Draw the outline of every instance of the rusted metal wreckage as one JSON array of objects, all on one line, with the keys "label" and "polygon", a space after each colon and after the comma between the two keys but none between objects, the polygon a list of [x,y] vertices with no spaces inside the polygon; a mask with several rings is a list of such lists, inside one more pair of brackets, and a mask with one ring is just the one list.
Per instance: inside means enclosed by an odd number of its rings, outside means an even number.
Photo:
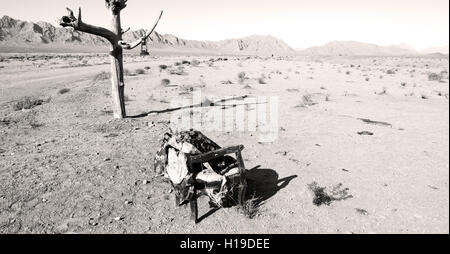
[{"label": "rusted metal wreckage", "polygon": [[245,198],[247,186],[246,171],[242,155],[243,145],[233,146],[222,148],[200,132],[192,130],[173,133],[166,133],[161,143],[161,148],[156,154],[154,163],[156,172],[163,174],[169,178],[175,191],[176,203],[179,206],[190,204],[191,212],[191,218],[196,224],[199,220],[198,215],[198,198],[203,195],[208,196],[210,205],[216,208],[231,206],[236,204],[245,209]]}]

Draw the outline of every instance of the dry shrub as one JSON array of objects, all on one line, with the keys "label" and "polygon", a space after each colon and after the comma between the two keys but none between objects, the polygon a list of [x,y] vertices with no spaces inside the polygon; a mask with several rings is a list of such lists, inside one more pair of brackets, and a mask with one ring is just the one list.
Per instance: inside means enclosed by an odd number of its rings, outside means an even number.
[{"label": "dry shrub", "polygon": [[391,74],[391,75],[396,73],[394,70],[390,69],[386,71],[387,74]]},{"label": "dry shrub", "polygon": [[189,73],[185,72],[184,67],[180,66],[176,67],[178,68],[172,68],[169,70],[169,74],[174,75],[189,75],[187,74]]},{"label": "dry shrub", "polygon": [[182,85],[184,86],[180,87],[180,90],[179,95],[191,94],[194,90],[194,87],[190,85]]},{"label": "dry shrub", "polygon": [[230,80],[225,80],[220,82],[222,83],[220,84],[232,84],[234,83]]},{"label": "dry shrub", "polygon": [[135,72],[138,76],[139,75],[145,74],[145,70],[143,69],[136,69]]},{"label": "dry shrub", "polygon": [[308,106],[312,106],[316,104],[318,104],[314,102],[312,98],[312,95],[308,94],[306,94],[302,96],[302,101],[303,105]]},{"label": "dry shrub", "polygon": [[69,92],[71,90],[68,88],[63,88],[59,90],[58,93],[59,94],[64,94]]},{"label": "dry shrub", "polygon": [[429,73],[428,76],[428,80],[431,81],[441,81],[442,79],[442,75],[435,73]]},{"label": "dry shrub", "polygon": [[247,79],[246,74],[245,72],[241,72],[239,74],[238,72],[238,77],[239,83],[242,83],[240,84],[245,83],[243,82]]},{"label": "dry shrub", "polygon": [[25,109],[30,109],[43,104],[45,100],[32,98],[28,97],[24,97],[26,98],[23,98],[13,104],[13,109],[17,111]]},{"label": "dry shrub", "polygon": [[258,199],[254,193],[251,198],[246,200],[243,205],[243,206],[238,207],[239,211],[243,214],[248,218],[251,219],[259,215],[260,214],[260,210],[258,205],[257,204]]},{"label": "dry shrub", "polygon": [[304,95],[303,94],[301,102],[296,106],[294,107],[299,108],[303,108],[309,106],[313,106],[317,104],[318,103],[314,102],[311,94],[308,93]]},{"label": "dry shrub", "polygon": [[111,78],[111,74],[112,73],[103,71],[101,72],[95,76],[93,80],[94,82],[94,83],[110,79]]},{"label": "dry shrub", "polygon": [[159,66],[160,71],[166,70],[168,67],[167,65],[162,64],[160,65]]},{"label": "dry shrub", "polygon": [[161,81],[161,85],[163,86],[167,86],[172,82],[168,79],[162,79]]}]

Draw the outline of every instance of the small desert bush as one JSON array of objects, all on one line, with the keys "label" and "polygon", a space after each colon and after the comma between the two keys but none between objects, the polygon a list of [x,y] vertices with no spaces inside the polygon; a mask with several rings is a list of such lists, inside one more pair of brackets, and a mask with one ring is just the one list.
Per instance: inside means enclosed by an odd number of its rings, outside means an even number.
[{"label": "small desert bush", "polygon": [[135,70],[135,72],[138,76],[139,75],[145,74],[145,70],[143,69],[139,69]]},{"label": "small desert bush", "polygon": [[71,90],[68,88],[63,88],[59,90],[58,93],[59,94],[64,94],[69,92]]},{"label": "small desert bush", "polygon": [[241,72],[239,74],[238,72],[238,77],[239,83],[242,83],[240,84],[245,83],[243,82],[247,79],[246,74],[245,72]]},{"label": "small desert bush", "polygon": [[317,104],[318,103],[314,102],[311,94],[307,93],[308,94],[303,95],[301,99],[302,99],[300,103],[296,106],[294,107],[299,108],[303,108],[308,106],[312,106]]},{"label": "small desert bush", "polygon": [[190,61],[186,60],[182,60],[181,64],[182,63],[184,65],[189,65],[192,63]]},{"label": "small desert bush", "polygon": [[391,75],[396,73],[394,70],[390,69],[386,71],[387,74],[391,74]]},{"label": "small desert bush", "polygon": [[146,70],[150,70],[152,68],[148,66],[145,66],[144,69]]},{"label": "small desert bush", "polygon": [[97,82],[107,80],[111,78],[111,76],[110,72],[107,72],[103,71],[101,72],[94,77],[94,80],[93,78],[94,83]]},{"label": "small desert bush", "polygon": [[24,97],[26,98],[23,98],[13,104],[13,109],[17,111],[25,109],[30,109],[43,104],[44,102],[44,100],[40,99],[36,99],[28,97]]},{"label": "small desert bush", "polygon": [[222,83],[220,84],[232,84],[234,83],[230,80],[225,80],[220,82]]},{"label": "small desert bush", "polygon": [[168,66],[163,64],[159,65],[159,67],[160,71],[165,70],[169,67]]},{"label": "small desert bush", "polygon": [[310,94],[306,94],[302,96],[302,101],[303,105],[308,106],[312,106],[316,104],[313,100],[311,95]]},{"label": "small desert bush", "polygon": [[187,75],[189,74],[185,72],[184,67],[180,66],[176,67],[178,68],[172,68],[169,70],[169,74],[174,75]]},{"label": "small desert bush", "polygon": [[435,73],[429,73],[428,76],[428,80],[431,81],[441,81],[442,77],[442,75]]},{"label": "small desert bush", "polygon": [[182,85],[184,86],[180,87],[180,91],[179,95],[190,94],[194,91],[194,87],[190,85]]},{"label": "small desert bush", "polygon": [[161,81],[161,85],[163,86],[167,86],[172,82],[168,79],[162,79]]}]

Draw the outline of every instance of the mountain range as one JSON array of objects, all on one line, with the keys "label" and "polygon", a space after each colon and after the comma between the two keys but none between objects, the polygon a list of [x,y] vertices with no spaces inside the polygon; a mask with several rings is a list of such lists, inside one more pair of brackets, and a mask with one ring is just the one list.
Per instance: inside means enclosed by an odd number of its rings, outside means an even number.
[{"label": "mountain range", "polygon": [[[379,46],[374,44],[351,41],[334,41],[321,46],[299,50],[295,50],[281,40],[272,36],[268,36],[254,35],[242,38],[217,41],[206,41],[186,40],[170,34],[161,34],[155,32],[149,37],[148,46],[152,48],[194,49],[220,53],[250,55],[258,55],[262,56],[269,55],[331,55],[360,56],[364,55],[377,56],[393,56],[427,54],[437,53],[448,54],[448,46],[444,47],[431,48],[420,52],[409,46],[404,44],[392,46]],[[76,31],[70,28],[56,27],[47,22],[38,22],[36,23],[14,19],[8,16],[3,16],[0,20],[0,46],[21,46],[25,45],[34,48],[38,52],[40,47],[63,48],[79,47],[92,48],[103,47],[109,44],[106,40],[100,37]],[[129,41],[133,41],[139,39],[145,32],[144,28],[134,31],[130,31],[124,34],[123,39]]]}]

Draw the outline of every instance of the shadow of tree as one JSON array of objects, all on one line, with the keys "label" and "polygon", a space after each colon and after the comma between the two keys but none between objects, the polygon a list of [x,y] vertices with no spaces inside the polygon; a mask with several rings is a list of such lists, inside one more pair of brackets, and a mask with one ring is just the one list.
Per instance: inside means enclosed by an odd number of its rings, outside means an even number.
[{"label": "shadow of tree", "polygon": [[140,118],[145,117],[153,113],[159,113],[157,114],[168,113],[184,109],[194,108],[205,107],[221,107],[225,109],[228,108],[244,105],[247,105],[264,104],[260,102],[258,103],[246,103],[225,105],[221,104],[221,103],[234,100],[242,100],[248,97],[249,96],[245,95],[243,96],[235,97],[231,98],[223,99],[213,102],[193,104],[179,107],[169,108],[161,110],[155,110],[144,113],[137,115],[131,116],[127,116],[127,118]]}]

